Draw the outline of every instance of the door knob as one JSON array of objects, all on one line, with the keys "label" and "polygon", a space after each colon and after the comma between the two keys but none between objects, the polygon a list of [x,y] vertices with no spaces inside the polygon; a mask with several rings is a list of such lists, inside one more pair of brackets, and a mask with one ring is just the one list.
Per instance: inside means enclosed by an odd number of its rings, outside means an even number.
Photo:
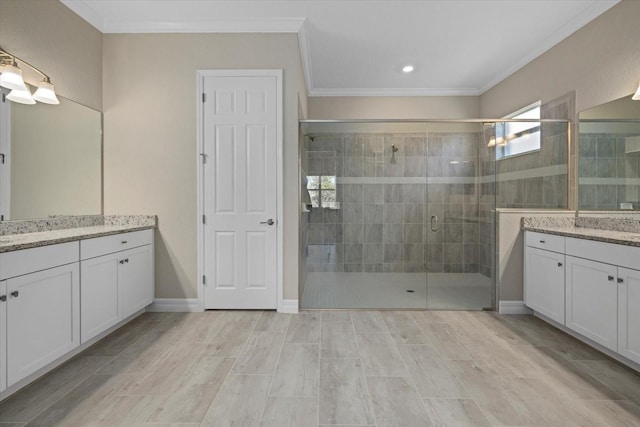
[{"label": "door knob", "polygon": [[6,295],[1,295],[0,298],[0,302],[6,302],[7,298]]},{"label": "door knob", "polygon": [[609,274],[608,279],[609,281],[613,281],[614,279],[614,277],[610,275]]},{"label": "door knob", "polygon": [[622,278],[618,278],[617,281],[617,283],[621,284],[624,283],[624,279]]},{"label": "door knob", "polygon": [[273,219],[272,220],[271,218],[266,221],[262,222],[259,223],[261,224],[265,224],[270,226],[274,224],[275,223]]},{"label": "door knob", "polygon": [[19,291],[15,290],[17,291],[12,291],[11,294],[12,297],[17,298],[19,295]]}]

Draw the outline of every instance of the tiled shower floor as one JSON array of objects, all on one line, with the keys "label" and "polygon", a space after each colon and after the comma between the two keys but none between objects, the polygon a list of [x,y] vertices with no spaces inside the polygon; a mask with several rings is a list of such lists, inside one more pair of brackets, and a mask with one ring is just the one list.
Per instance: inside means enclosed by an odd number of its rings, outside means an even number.
[{"label": "tiled shower floor", "polygon": [[[308,274],[302,297],[301,307],[308,309],[384,309],[389,308],[400,309],[404,308],[415,309],[480,309],[492,307],[492,288],[491,279],[478,273],[359,273],[313,272]],[[406,292],[411,289],[415,292]]]}]

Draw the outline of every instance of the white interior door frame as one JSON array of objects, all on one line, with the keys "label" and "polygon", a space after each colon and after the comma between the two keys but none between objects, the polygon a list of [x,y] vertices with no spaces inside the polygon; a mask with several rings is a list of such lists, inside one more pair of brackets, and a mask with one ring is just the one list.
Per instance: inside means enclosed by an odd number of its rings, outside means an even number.
[{"label": "white interior door frame", "polygon": [[276,256],[277,262],[277,311],[285,311],[284,302],[283,261],[283,233],[284,227],[283,216],[284,206],[283,199],[284,195],[283,172],[284,167],[283,162],[283,71],[279,69],[226,69],[224,70],[197,70],[197,154],[196,158],[197,170],[197,238],[198,254],[197,258],[198,286],[197,298],[199,311],[204,311],[204,273],[205,269],[204,230],[203,218],[204,212],[204,170],[203,166],[204,140],[204,112],[203,108],[204,81],[205,77],[215,76],[222,77],[275,77],[277,84],[277,124],[276,128],[277,158],[277,192],[276,196],[277,220],[277,252]]}]

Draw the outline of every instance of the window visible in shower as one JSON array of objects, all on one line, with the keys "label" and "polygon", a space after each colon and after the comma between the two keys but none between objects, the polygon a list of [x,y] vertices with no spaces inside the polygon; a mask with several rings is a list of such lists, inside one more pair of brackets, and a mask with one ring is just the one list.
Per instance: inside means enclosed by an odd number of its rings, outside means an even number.
[{"label": "window visible in shower", "polygon": [[339,204],[336,200],[336,176],[317,175],[315,176],[307,176],[307,187],[312,203],[312,207],[317,208],[322,208],[339,209]]},{"label": "window visible in shower", "polygon": [[[506,122],[496,128],[496,136],[494,142],[496,146],[496,159],[498,160],[535,151],[540,150],[541,146],[540,129],[540,122],[530,122]],[[540,109],[541,101],[537,102],[517,111],[506,117],[510,119],[540,119]]]}]

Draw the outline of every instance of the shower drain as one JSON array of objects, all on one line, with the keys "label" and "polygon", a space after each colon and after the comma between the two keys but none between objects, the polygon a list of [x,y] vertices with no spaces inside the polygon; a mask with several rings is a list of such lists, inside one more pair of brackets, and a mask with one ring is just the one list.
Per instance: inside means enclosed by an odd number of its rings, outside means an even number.
[{"label": "shower drain", "polygon": [[407,289],[406,292],[410,293],[414,293],[416,291],[412,289]]}]

